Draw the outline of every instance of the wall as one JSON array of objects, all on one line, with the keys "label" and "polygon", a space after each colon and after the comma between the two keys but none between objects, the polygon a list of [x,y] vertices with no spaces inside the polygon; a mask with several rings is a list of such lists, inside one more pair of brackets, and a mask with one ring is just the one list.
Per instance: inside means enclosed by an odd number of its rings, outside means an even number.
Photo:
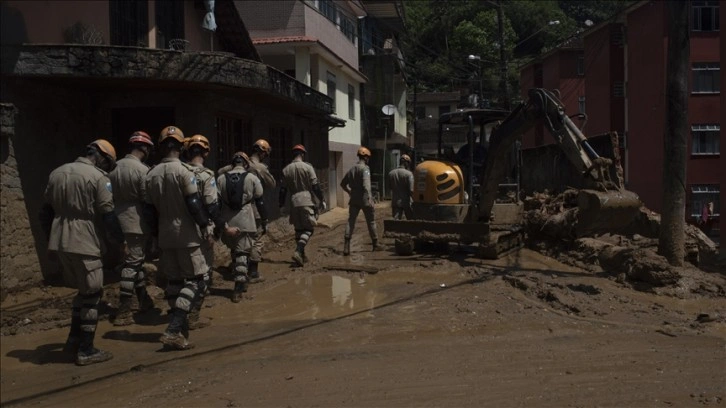
[{"label": "wall", "polygon": [[585,87],[588,118],[587,129],[588,133],[606,132],[611,130],[611,117],[613,113],[611,109],[612,94],[611,89],[612,78],[611,73],[612,54],[610,45],[610,26],[606,25],[601,28],[585,36],[584,40],[586,77],[585,82]]},{"label": "wall", "polygon": [[15,149],[16,137],[15,128],[16,110],[15,106],[10,104],[0,104],[0,142],[2,146],[0,164],[0,229],[2,233],[2,251],[0,251],[0,299],[4,299],[7,291],[20,287],[36,283],[39,279],[37,272],[40,268],[32,234],[28,233],[30,229],[30,222],[25,203],[25,196],[19,172]]},{"label": "wall", "polygon": [[278,0],[274,1],[262,0],[236,0],[234,3],[249,33],[251,38],[264,38],[294,36],[301,36],[306,35],[305,28],[305,10],[306,6],[300,1],[294,0]]},{"label": "wall", "polygon": [[110,43],[110,30],[108,1],[94,1],[72,0],[66,1],[44,0],[31,1],[23,0],[8,0],[3,2],[3,8],[7,7],[18,11],[24,16],[24,22],[27,32],[27,42],[36,43],[64,43],[63,30],[80,21],[92,27],[101,34],[105,44]]},{"label": "wall", "polygon": [[627,87],[629,127],[628,132],[628,145],[629,189],[639,194],[646,206],[658,212],[662,210],[662,194],[663,142],[665,111],[665,73],[667,40],[665,36],[664,7],[662,2],[651,2],[627,14],[627,37],[628,83]]}]

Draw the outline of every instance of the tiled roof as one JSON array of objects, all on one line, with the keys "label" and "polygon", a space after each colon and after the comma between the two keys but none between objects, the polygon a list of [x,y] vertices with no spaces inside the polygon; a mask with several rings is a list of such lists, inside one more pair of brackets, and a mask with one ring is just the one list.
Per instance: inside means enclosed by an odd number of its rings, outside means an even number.
[{"label": "tiled roof", "polygon": [[303,36],[287,36],[283,37],[256,38],[251,41],[256,45],[269,44],[291,43],[302,42],[316,42],[319,40],[315,37]]}]

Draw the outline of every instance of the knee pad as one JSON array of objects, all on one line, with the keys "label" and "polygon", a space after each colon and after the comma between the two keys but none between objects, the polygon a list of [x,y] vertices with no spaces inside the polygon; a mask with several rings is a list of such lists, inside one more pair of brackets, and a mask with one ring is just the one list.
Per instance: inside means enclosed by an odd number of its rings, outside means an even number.
[{"label": "knee pad", "polygon": [[243,253],[235,254],[234,261],[234,270],[235,274],[246,274],[248,269],[248,258],[247,254]]},{"label": "knee pad", "polygon": [[185,285],[180,291],[175,303],[175,307],[184,311],[187,312],[191,311],[192,306],[197,299],[198,287],[198,283],[195,281],[188,281]]}]

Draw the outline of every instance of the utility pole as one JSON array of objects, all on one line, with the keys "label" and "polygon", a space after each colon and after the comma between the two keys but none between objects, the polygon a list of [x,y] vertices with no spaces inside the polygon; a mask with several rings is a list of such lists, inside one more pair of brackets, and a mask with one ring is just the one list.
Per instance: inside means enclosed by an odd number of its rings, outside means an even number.
[{"label": "utility pole", "polygon": [[503,20],[504,20],[501,0],[497,0],[498,37],[498,39],[500,50],[500,62],[501,68],[500,87],[500,91],[502,95],[504,108],[508,110],[510,109],[509,102],[508,87],[507,83],[508,73],[505,49]]}]

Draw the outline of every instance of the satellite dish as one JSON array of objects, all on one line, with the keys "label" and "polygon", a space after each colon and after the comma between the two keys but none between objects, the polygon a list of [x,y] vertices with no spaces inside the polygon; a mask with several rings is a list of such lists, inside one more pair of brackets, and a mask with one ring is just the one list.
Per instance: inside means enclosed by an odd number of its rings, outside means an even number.
[{"label": "satellite dish", "polygon": [[384,114],[389,116],[394,114],[396,110],[396,106],[392,104],[388,104],[382,107],[382,111]]}]

